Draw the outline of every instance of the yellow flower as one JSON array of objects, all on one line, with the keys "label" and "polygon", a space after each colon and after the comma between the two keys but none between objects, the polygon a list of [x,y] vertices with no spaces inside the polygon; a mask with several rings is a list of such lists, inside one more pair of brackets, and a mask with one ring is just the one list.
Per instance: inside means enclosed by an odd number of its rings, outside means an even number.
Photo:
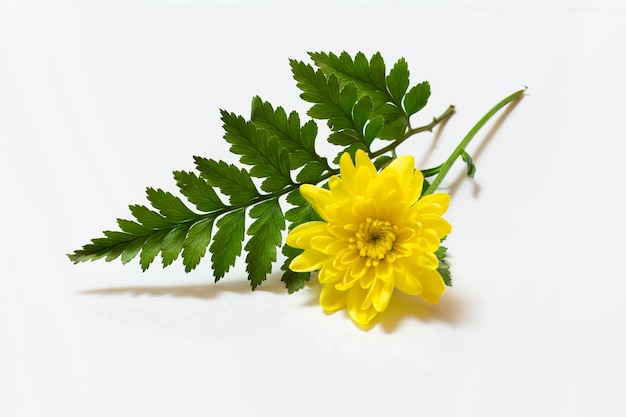
[{"label": "yellow flower", "polygon": [[304,223],[294,228],[287,236],[287,245],[305,250],[291,262],[290,267],[295,272],[319,271],[318,279],[323,286],[319,301],[324,310],[331,313],[345,307],[355,323],[366,325],[379,313],[385,310],[395,288],[407,294],[419,295],[428,302],[436,303],[445,290],[443,279],[437,270],[438,260],[434,252],[438,249],[441,239],[451,232],[451,225],[441,216],[448,208],[450,196],[444,193],[429,194],[420,199],[423,182],[423,173],[415,169],[413,156],[400,156],[379,173],[365,152],[356,151],[356,167],[347,152],[340,158],[340,176],[330,177],[328,190],[308,184],[300,186],[300,192],[323,220]]}]

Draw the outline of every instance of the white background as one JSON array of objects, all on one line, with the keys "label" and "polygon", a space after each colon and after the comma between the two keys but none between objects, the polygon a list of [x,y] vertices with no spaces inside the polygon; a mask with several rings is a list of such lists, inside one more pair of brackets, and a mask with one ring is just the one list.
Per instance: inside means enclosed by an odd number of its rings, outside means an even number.
[{"label": "white background", "polygon": [[[43,1],[1,2],[0,11],[0,177],[2,236],[0,240],[0,416],[303,416],[334,415],[517,416],[625,416],[626,351],[623,254],[626,138],[624,132],[626,8],[620,1],[412,2],[334,2],[154,1]],[[455,283],[436,307],[399,295],[371,331],[357,329],[343,312],[326,316],[317,304],[318,285],[287,296],[278,269],[256,292],[250,292],[242,261],[219,283],[214,285],[208,261],[188,275],[179,262],[164,270],[157,263],[143,274],[136,261],[126,266],[101,261],[74,266],[65,255],[115,226],[115,217],[129,218],[128,203],[143,203],[146,185],[175,190],[172,170],[193,169],[192,154],[235,162],[222,138],[220,107],[248,116],[251,97],[258,94],[277,105],[306,112],[290,74],[287,58],[307,59],[306,51],[381,51],[389,66],[402,55],[407,59],[414,83],[429,79],[433,92],[430,103],[413,121],[418,126],[454,103],[458,111],[440,132],[436,147],[425,162],[433,134],[416,137],[400,151],[413,154],[424,167],[439,164],[475,122],[498,100],[527,85],[527,96],[498,124],[494,119],[469,146],[478,168],[475,180],[461,179],[461,165],[443,184],[454,198],[447,216],[455,228],[448,241]]]}]

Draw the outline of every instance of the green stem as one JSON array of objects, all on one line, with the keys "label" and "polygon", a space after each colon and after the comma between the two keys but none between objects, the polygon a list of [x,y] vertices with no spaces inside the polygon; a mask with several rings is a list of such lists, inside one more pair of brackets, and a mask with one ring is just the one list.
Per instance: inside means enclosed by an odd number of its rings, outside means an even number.
[{"label": "green stem", "polygon": [[427,195],[432,193],[437,190],[437,189],[455,162],[462,154],[469,143],[478,132],[487,122],[494,115],[501,109],[508,104],[519,99],[523,96],[525,89],[519,90],[505,98],[493,107],[488,113],[484,115],[472,129],[468,133],[455,149],[449,157],[440,167],[438,175],[430,185],[424,194]]},{"label": "green stem", "polygon": [[413,135],[422,132],[427,131],[431,131],[438,124],[442,122],[454,114],[454,106],[450,105],[439,117],[434,117],[432,122],[426,125],[408,130],[403,136],[397,139],[388,145],[370,154],[370,159],[384,154],[391,151],[393,152],[399,145]]}]

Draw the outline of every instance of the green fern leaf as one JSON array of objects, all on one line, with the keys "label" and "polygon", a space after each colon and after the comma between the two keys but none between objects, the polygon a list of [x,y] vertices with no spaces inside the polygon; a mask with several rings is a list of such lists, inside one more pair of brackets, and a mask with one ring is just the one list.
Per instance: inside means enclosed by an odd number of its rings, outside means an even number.
[{"label": "green fern leaf", "polygon": [[408,66],[405,59],[403,57],[397,61],[387,77],[386,80],[387,87],[395,105],[401,109],[402,101],[409,85],[409,73]]},{"label": "green fern leaf", "polygon": [[248,254],[246,259],[248,278],[251,282],[252,288],[254,289],[263,282],[271,271],[272,264],[276,259],[276,248],[282,244],[282,232],[285,227],[285,219],[279,204],[278,198],[274,198],[254,206],[250,211],[250,216],[256,219],[251,225],[247,232],[251,237],[245,247]]},{"label": "green fern leaf", "polygon": [[163,230],[155,232],[146,239],[141,251],[140,256],[140,264],[143,271],[147,270],[161,250],[161,247],[163,240],[167,234],[167,230]]},{"label": "green fern leaf", "polygon": [[209,216],[193,224],[189,230],[183,244],[182,255],[185,272],[189,272],[195,268],[206,253],[207,248],[211,240],[212,227],[215,219],[213,216]]},{"label": "green fern leaf", "polygon": [[165,267],[173,263],[178,257],[183,247],[187,233],[192,223],[182,223],[171,229],[165,236],[161,245],[161,249],[162,265]]},{"label": "green fern leaf", "polygon": [[[328,140],[331,143],[354,148],[356,146],[369,152],[371,144],[374,138],[370,135],[375,129],[371,129],[366,135],[366,126],[370,123],[373,113],[373,107],[372,98],[368,95],[359,97],[356,85],[351,82],[341,86],[336,75],[332,73],[327,75],[321,70],[315,71],[312,66],[299,61],[291,60],[292,72],[299,88],[302,92],[301,96],[304,100],[314,104],[307,113],[311,118],[326,120],[332,132]],[[382,128],[376,129],[378,134],[382,132]],[[379,118],[376,123],[381,123]]]},{"label": "green fern leaf", "polygon": [[437,270],[440,274],[446,286],[452,286],[451,274],[450,270],[450,266],[446,260],[447,248],[443,246],[440,246],[435,253],[438,259],[439,263]]},{"label": "green fern leaf", "polygon": [[282,107],[273,108],[271,104],[263,101],[258,96],[253,99],[251,121],[260,129],[267,131],[268,135],[276,136],[280,142],[289,152],[290,168],[294,170],[303,167],[297,175],[296,180],[299,184],[313,181],[327,171],[331,170],[326,159],[318,155],[315,149],[315,140],[317,133],[317,125],[311,120],[301,126],[299,115],[295,112],[291,112],[288,117]]},{"label": "green fern leaf", "polygon": [[195,205],[197,209],[203,212],[210,212],[219,209],[224,208],[224,205],[213,189],[208,184],[205,179],[198,177],[194,172],[175,171],[174,176],[177,185],[182,193],[189,201]]},{"label": "green fern leaf", "polygon": [[387,76],[383,57],[378,53],[374,54],[369,62],[363,53],[357,53],[353,59],[345,50],[339,56],[333,53],[315,52],[309,54],[317,67],[327,75],[333,74],[338,78],[341,87],[351,82],[357,87],[359,97],[368,95],[372,98],[373,108],[373,114],[384,116],[385,121],[384,126],[376,137],[387,140],[393,140],[402,135],[408,126],[409,117],[419,111],[425,106],[430,95],[430,87],[427,81],[412,87],[407,94],[409,83],[409,74],[407,62],[402,58],[397,61]]},{"label": "green fern leaf", "polygon": [[190,210],[182,201],[182,200],[169,192],[149,187],[146,190],[147,197],[154,208],[158,209],[161,215],[171,223],[178,223],[196,220],[199,216],[199,215]]},{"label": "green fern leaf", "polygon": [[154,230],[158,230],[167,229],[171,228],[173,224],[164,217],[158,213],[151,210],[147,207],[142,205],[130,205],[129,207],[131,212],[140,224],[147,229]]},{"label": "green fern leaf", "polygon": [[248,172],[235,166],[222,161],[216,161],[196,156],[194,159],[201,176],[213,187],[218,187],[223,194],[228,195],[232,205],[243,205],[260,196]]},{"label": "green fern leaf", "polygon": [[430,96],[430,84],[425,81],[412,87],[406,95],[403,102],[405,110],[408,116],[410,116],[418,112],[425,107],[427,103]]},{"label": "green fern leaf", "polygon": [[293,183],[290,176],[289,153],[281,144],[276,136],[268,136],[267,131],[258,129],[254,123],[232,113],[222,111],[223,126],[226,132],[224,139],[231,144],[230,151],[241,156],[240,161],[245,164],[251,166],[250,175],[260,178],[265,178],[261,186],[262,190],[269,192],[276,192]]},{"label": "green fern leaf", "polygon": [[360,96],[369,95],[372,99],[375,108],[391,100],[386,84],[386,73],[385,64],[382,56],[378,53],[373,56],[369,62],[363,53],[357,53],[353,59],[348,53],[344,51],[339,56],[333,53],[315,52],[309,54],[315,65],[319,68],[327,75],[334,74],[340,82],[341,86],[345,85],[352,82],[356,85]]},{"label": "green fern leaf", "polygon": [[241,254],[245,230],[245,209],[238,209],[224,216],[217,221],[218,231],[215,235],[213,243],[210,249],[212,253],[212,265],[216,282],[222,278],[235,263],[236,258]]}]

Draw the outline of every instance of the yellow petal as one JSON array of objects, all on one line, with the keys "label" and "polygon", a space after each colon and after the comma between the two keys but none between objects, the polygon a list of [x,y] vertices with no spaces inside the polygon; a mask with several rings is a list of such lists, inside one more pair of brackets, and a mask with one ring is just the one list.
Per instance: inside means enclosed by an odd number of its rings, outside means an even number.
[{"label": "yellow petal", "polygon": [[395,287],[394,280],[385,281],[379,280],[381,284],[374,284],[379,288],[377,288],[373,298],[373,305],[375,309],[379,312],[383,312],[387,307],[393,293]]},{"label": "yellow petal", "polygon": [[412,156],[401,156],[393,161],[386,169],[394,170],[397,172],[400,186],[404,191],[407,197],[406,201],[410,204],[415,203],[419,198],[421,194],[423,185],[423,175],[420,170],[416,170],[414,166],[414,160]]},{"label": "yellow petal", "polygon": [[392,175],[382,175],[382,174],[368,183],[366,194],[368,198],[372,200],[375,212],[368,212],[368,217],[375,217],[391,221],[397,219],[402,220],[404,212],[411,206],[407,202],[407,198],[404,191],[401,187],[398,181],[397,174],[393,171],[389,171]]},{"label": "yellow petal", "polygon": [[297,248],[305,249],[310,246],[312,238],[322,235],[328,235],[328,225],[326,222],[316,221],[312,221],[297,226],[289,233],[286,239],[286,243],[290,246]]},{"label": "yellow petal", "polygon": [[341,180],[346,182],[348,184],[352,184],[356,173],[356,169],[349,154],[345,151],[340,158],[340,172]]},{"label": "yellow petal", "polygon": [[323,266],[320,271],[318,275],[318,281],[322,284],[326,285],[327,284],[333,284],[340,280],[343,276],[343,272],[336,269],[329,264]]},{"label": "yellow petal", "polygon": [[355,196],[366,196],[367,194],[368,184],[377,177],[377,173],[373,167],[371,170],[369,166],[361,166],[358,167],[352,184],[349,185],[352,191]]},{"label": "yellow petal", "polygon": [[374,165],[364,151],[358,150],[355,155],[356,165],[353,165],[351,157],[348,153],[344,153],[340,159],[340,176],[344,187],[346,187],[348,193],[353,196],[364,196],[369,182],[375,178],[378,174]]},{"label": "yellow petal", "polygon": [[367,309],[373,306],[376,311],[383,312],[386,308],[393,293],[394,287],[394,281],[392,280],[384,281],[380,279],[376,279],[373,284],[369,289],[361,307],[363,309]]},{"label": "yellow petal", "polygon": [[324,310],[328,312],[332,312],[336,311],[345,307],[346,303],[346,292],[336,290],[333,285],[324,285],[320,293],[319,302],[321,306]]},{"label": "yellow petal", "polygon": [[390,191],[392,192],[388,192],[384,199],[377,200],[377,214],[379,219],[384,219],[389,221],[393,224],[397,226],[403,223],[407,220],[407,210],[410,209],[409,204],[403,200],[404,196],[395,190]]},{"label": "yellow petal", "polygon": [[423,214],[418,216],[417,220],[422,223],[423,227],[427,229],[431,229],[435,231],[440,240],[441,239],[451,233],[452,227],[449,222],[439,215],[433,214]]},{"label": "yellow petal", "polygon": [[310,247],[323,253],[335,255],[340,250],[348,245],[347,241],[338,240],[336,237],[327,233],[311,237],[310,242]]},{"label": "yellow petal", "polygon": [[369,268],[367,266],[366,261],[364,257],[358,256],[349,266],[348,272],[357,278],[361,278],[367,273]]},{"label": "yellow petal", "polygon": [[371,287],[376,279],[376,270],[374,267],[370,267],[365,269],[365,273],[363,275],[360,279],[360,284],[363,289],[366,289]]},{"label": "yellow petal", "polygon": [[289,266],[290,269],[295,272],[310,272],[318,270],[323,266],[328,263],[332,261],[332,256],[320,252],[312,249],[307,249],[301,254],[292,260]]},{"label": "yellow petal", "polygon": [[358,250],[354,250],[345,248],[346,249],[337,254],[336,260],[343,268],[350,267],[352,263],[356,261],[360,258]]},{"label": "yellow petal", "polygon": [[440,247],[441,237],[437,235],[436,231],[432,229],[425,229],[420,236],[413,240],[415,244],[413,247],[417,250],[424,252],[431,252],[433,253]]},{"label": "yellow petal", "polygon": [[416,263],[420,266],[426,269],[433,270],[437,268],[439,264],[437,257],[431,252],[424,252],[416,259]]},{"label": "yellow petal", "polygon": [[407,227],[402,227],[397,231],[396,236],[396,241],[401,243],[408,242],[412,240],[416,233],[416,232],[415,228]]},{"label": "yellow petal", "polygon": [[441,276],[436,270],[431,271],[427,271],[422,275],[421,280],[423,287],[423,291],[421,297],[426,301],[434,304],[438,303],[440,295],[443,295],[445,292],[445,285]]},{"label": "yellow petal", "polygon": [[363,325],[367,325],[378,313],[373,306],[365,309],[361,308],[367,292],[359,286],[353,286],[348,292],[346,300],[346,306],[349,316],[357,323]]},{"label": "yellow petal", "polygon": [[343,275],[342,279],[339,283],[335,284],[335,288],[341,291],[345,291],[350,289],[351,288],[356,284],[360,277],[350,274],[347,270]]},{"label": "yellow petal", "polygon": [[359,219],[359,224],[369,217],[372,217],[376,215],[376,202],[371,198],[367,198],[360,196],[352,200],[353,204],[351,212],[355,219]]},{"label": "yellow petal", "polygon": [[395,170],[399,175],[402,180],[408,180],[413,177],[415,171],[414,160],[413,156],[409,155],[404,155],[397,158],[390,163],[383,171],[390,170]]},{"label": "yellow petal", "polygon": [[353,198],[335,207],[332,211],[332,221],[329,225],[330,232],[341,239],[349,239],[354,236],[355,232],[359,230],[359,224],[366,219],[356,215],[355,216],[354,207],[357,204]]},{"label": "yellow petal", "polygon": [[430,194],[421,198],[414,206],[419,214],[426,213],[432,214],[436,214],[440,215],[445,213],[449,206],[451,198],[449,194],[443,193],[437,193],[433,194]]},{"label": "yellow petal", "polygon": [[420,295],[422,292],[422,285],[419,277],[411,273],[405,268],[401,266],[407,260],[403,260],[394,264],[395,271],[394,278],[395,282],[395,286],[401,291],[407,294],[412,295]]},{"label": "yellow petal", "polygon": [[379,280],[388,281],[393,281],[393,273],[394,271],[390,263],[382,259],[375,267],[375,271],[376,275]]},{"label": "yellow petal", "polygon": [[355,155],[356,165],[356,169],[363,167],[370,171],[371,174],[375,176],[377,173],[375,166],[366,153],[362,150],[357,150]]},{"label": "yellow petal", "polygon": [[339,178],[333,175],[328,182],[329,188],[332,194],[335,201],[339,204],[348,200],[353,197],[352,191],[347,187],[346,182]]},{"label": "yellow petal", "polygon": [[422,275],[428,271],[436,270],[438,266],[438,258],[432,253],[424,252],[416,256],[409,257],[400,259],[402,267],[406,270],[408,274],[416,277],[420,280]]},{"label": "yellow petal", "polygon": [[309,184],[304,184],[299,187],[300,193],[313,208],[322,219],[328,221],[329,217],[327,211],[327,207],[333,203],[333,198],[332,194],[329,190]]}]

